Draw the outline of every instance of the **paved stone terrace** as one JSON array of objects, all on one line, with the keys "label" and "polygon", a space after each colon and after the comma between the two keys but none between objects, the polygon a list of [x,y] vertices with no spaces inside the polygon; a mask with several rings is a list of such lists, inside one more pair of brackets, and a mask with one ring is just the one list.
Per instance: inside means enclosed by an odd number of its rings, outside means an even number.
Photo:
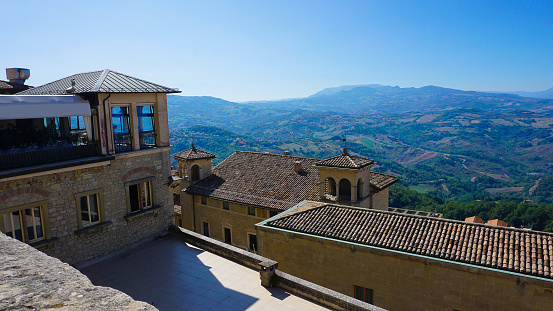
[{"label": "paved stone terrace", "polygon": [[137,300],[151,303],[160,310],[270,310],[281,311],[304,310],[329,310],[317,304],[289,293],[279,287],[267,288],[260,285],[259,272],[248,268],[213,254],[191,246],[170,236],[165,236],[119,255],[81,268],[81,272],[89,277],[94,285],[112,287],[122,291]]}]

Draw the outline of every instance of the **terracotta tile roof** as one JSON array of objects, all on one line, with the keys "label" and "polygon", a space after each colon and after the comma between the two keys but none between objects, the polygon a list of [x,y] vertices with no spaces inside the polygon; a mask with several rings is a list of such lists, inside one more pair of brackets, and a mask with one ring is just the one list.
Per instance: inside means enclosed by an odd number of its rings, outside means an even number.
[{"label": "terracotta tile roof", "polygon": [[286,215],[266,223],[267,226],[305,233],[318,236],[401,251],[503,270],[549,278],[553,278],[553,234],[549,233],[449,220],[343,206],[324,205],[290,215]]},{"label": "terracotta tile roof", "polygon": [[344,152],[340,155],[319,161],[314,165],[318,166],[322,166],[344,168],[361,169],[374,163],[374,160],[353,155],[348,154],[346,149],[344,147]]},{"label": "terracotta tile roof", "polygon": [[[202,195],[218,199],[276,209],[285,210],[304,200],[319,200],[319,170],[313,166],[321,160],[319,159],[265,153],[237,151],[213,169],[213,175],[190,186],[186,189],[187,193]],[[395,177],[371,172],[371,184],[380,190],[399,180]],[[294,172],[295,161],[300,161],[303,169],[298,173]],[[373,178],[378,184],[373,185]]]},{"label": "terracotta tile roof", "polygon": [[185,161],[190,160],[216,158],[214,154],[204,151],[195,148],[194,144],[192,144],[191,148],[188,149],[177,153],[172,156],[177,160],[183,160]]},{"label": "terracotta tile roof", "polygon": [[[213,174],[205,179],[187,188],[185,192],[231,201],[281,210],[288,209],[303,200],[317,200],[319,196],[319,190],[318,186],[319,180],[318,170],[313,166],[318,159],[263,153],[237,151],[222,162],[213,169]],[[299,173],[294,172],[294,161],[301,161],[303,169]]]},{"label": "terracotta tile roof", "polygon": [[399,180],[397,177],[371,171],[370,177],[370,181],[371,185],[379,190],[382,190],[390,186]]},{"label": "terracotta tile roof", "polygon": [[75,90],[71,93],[75,94],[88,93],[177,93],[180,91],[126,75],[108,69],[77,74],[66,77],[44,85],[36,87],[20,93],[18,95],[56,95],[67,94],[66,90],[72,86],[72,80],[75,79]]}]

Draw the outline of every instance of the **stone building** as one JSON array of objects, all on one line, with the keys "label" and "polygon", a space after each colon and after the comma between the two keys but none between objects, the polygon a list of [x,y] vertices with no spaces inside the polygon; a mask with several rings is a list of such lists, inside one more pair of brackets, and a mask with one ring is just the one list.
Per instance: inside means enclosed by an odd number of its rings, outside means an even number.
[{"label": "stone building", "polygon": [[323,160],[311,158],[292,156],[287,152],[278,155],[267,153],[237,151],[211,170],[211,159],[216,156],[192,147],[173,156],[179,162],[177,173],[182,180],[181,207],[182,212],[175,222],[185,228],[245,249],[257,252],[259,247],[255,228],[255,224],[290,208],[304,200],[316,200],[384,210],[388,210],[388,187],[397,181],[396,177],[374,172],[369,169],[375,164],[373,160],[349,154],[346,149],[338,156]]},{"label": "stone building", "polygon": [[498,226],[368,209],[317,202],[306,201],[284,212],[257,225],[259,254],[279,262],[278,269],[344,294],[352,296],[389,310],[551,310],[553,303],[553,234]]},{"label": "stone building", "polygon": [[6,129],[0,132],[0,230],[7,235],[29,244],[70,264],[77,264],[130,246],[137,242],[163,234],[173,221],[173,199],[171,194],[170,161],[166,94],[179,91],[109,70],[102,70],[73,75],[11,96],[0,96],[2,111],[0,123]]}]

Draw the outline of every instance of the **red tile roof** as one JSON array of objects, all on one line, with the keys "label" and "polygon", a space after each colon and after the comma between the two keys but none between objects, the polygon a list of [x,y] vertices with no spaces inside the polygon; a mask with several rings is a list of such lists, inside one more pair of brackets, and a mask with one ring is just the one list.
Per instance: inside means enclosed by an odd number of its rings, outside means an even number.
[{"label": "red tile roof", "polygon": [[[319,170],[313,166],[321,160],[318,159],[266,153],[237,151],[214,168],[212,175],[186,188],[186,193],[201,195],[223,200],[281,210],[285,210],[304,200],[319,201]],[[371,171],[371,185],[380,190],[396,182],[399,178]],[[303,169],[296,173],[294,167],[296,161],[300,161]],[[377,183],[373,185],[373,179]]]},{"label": "red tile roof", "polygon": [[217,158],[214,154],[195,148],[193,142],[191,148],[188,149],[177,153],[172,156],[177,160],[182,160],[186,161],[189,160],[204,159]]},{"label": "red tile roof", "polygon": [[267,222],[267,226],[340,240],[455,261],[542,277],[553,278],[553,234],[528,230],[493,226],[443,219],[403,214],[352,207],[331,205],[321,203],[314,207]]},{"label": "red tile roof", "polygon": [[314,165],[319,166],[334,167],[341,168],[345,168],[360,169],[370,165],[374,163],[374,160],[353,155],[348,154],[346,149],[344,147],[344,152],[340,155],[319,161]]}]

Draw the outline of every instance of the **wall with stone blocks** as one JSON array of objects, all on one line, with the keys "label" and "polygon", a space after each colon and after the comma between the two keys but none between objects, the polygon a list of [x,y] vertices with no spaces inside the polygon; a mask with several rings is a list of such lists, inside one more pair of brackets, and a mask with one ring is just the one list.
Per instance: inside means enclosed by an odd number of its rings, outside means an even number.
[{"label": "wall with stone blocks", "polygon": [[553,280],[539,278],[504,272],[420,256],[413,255],[301,234],[283,231],[264,226],[258,227],[258,241],[261,255],[277,261],[279,270],[350,296],[354,296],[354,285],[372,289],[374,305],[390,310],[551,310],[553,303]]},{"label": "wall with stone blocks", "polygon": [[48,256],[27,245],[0,233],[0,253],[3,257],[0,261],[0,272],[2,276],[0,284],[0,310],[94,310],[101,311],[124,310],[134,310],[151,311],[158,310],[149,304],[140,301],[136,301],[124,293],[109,287],[94,286],[87,277],[74,268],[59,260]]},{"label": "wall with stone blocks", "polygon": [[[49,221],[49,239],[33,244],[39,249],[74,266],[86,261],[127,247],[143,239],[155,237],[166,232],[168,227],[173,221],[173,197],[168,182],[170,174],[170,147],[157,148],[126,153],[118,154],[111,161],[94,163],[95,166],[75,166],[67,167],[54,173],[44,172],[27,176],[0,180],[0,211],[36,202],[46,202],[47,214]],[[102,223],[86,230],[79,230],[77,203],[75,194],[96,190],[103,196],[103,216]],[[143,213],[132,214],[129,218],[128,185],[141,180],[152,180],[153,208]]]}]

